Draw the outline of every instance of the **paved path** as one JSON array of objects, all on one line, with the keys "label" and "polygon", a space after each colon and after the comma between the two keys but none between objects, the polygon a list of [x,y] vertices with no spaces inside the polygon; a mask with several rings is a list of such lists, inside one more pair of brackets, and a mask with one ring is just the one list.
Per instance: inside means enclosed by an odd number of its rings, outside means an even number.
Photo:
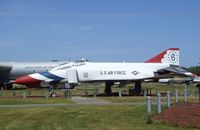
[{"label": "paved path", "polygon": [[111,102],[109,101],[99,99],[95,98],[91,98],[81,97],[76,96],[78,97],[72,97],[71,101],[76,103],[77,104],[84,104],[88,105],[93,104],[111,104]]}]

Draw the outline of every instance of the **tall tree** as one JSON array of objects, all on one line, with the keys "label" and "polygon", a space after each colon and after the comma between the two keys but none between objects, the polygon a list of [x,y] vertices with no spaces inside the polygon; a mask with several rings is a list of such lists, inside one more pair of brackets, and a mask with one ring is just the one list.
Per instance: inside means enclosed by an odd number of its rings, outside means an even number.
[{"label": "tall tree", "polygon": [[195,66],[187,68],[187,70],[195,74],[200,75],[200,66]]}]

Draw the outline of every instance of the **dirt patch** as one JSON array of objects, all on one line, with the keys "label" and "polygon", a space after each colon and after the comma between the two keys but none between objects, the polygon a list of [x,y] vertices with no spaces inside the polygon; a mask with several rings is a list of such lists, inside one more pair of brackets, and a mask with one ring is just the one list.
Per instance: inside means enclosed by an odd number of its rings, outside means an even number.
[{"label": "dirt patch", "polygon": [[178,126],[176,125],[187,127],[200,128],[200,104],[196,103],[189,103],[187,104],[182,104],[176,105],[172,107],[169,109],[167,109],[160,114],[161,115],[156,115],[154,118],[154,120],[161,122],[164,122],[172,124],[174,126]]}]

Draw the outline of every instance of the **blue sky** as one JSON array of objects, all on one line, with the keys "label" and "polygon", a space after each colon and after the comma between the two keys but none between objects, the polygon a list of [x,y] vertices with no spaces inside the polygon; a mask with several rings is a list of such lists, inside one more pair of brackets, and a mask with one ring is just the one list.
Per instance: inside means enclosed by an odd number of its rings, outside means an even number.
[{"label": "blue sky", "polygon": [[0,61],[49,61],[53,59],[64,60],[76,60],[84,57],[93,61],[114,61],[119,62],[123,61],[132,62],[143,62],[165,49],[172,47],[177,47],[181,49],[181,57],[180,61],[182,66],[195,66],[200,62],[199,58],[200,48],[200,0],[0,0]]}]

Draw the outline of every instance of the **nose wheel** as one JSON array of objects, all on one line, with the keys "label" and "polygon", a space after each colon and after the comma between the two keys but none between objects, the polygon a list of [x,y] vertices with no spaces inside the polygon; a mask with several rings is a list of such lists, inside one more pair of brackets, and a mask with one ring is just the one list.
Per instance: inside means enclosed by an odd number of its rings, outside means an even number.
[{"label": "nose wheel", "polygon": [[49,91],[50,97],[56,97],[55,90],[53,86],[51,86],[50,88],[49,86]]}]

